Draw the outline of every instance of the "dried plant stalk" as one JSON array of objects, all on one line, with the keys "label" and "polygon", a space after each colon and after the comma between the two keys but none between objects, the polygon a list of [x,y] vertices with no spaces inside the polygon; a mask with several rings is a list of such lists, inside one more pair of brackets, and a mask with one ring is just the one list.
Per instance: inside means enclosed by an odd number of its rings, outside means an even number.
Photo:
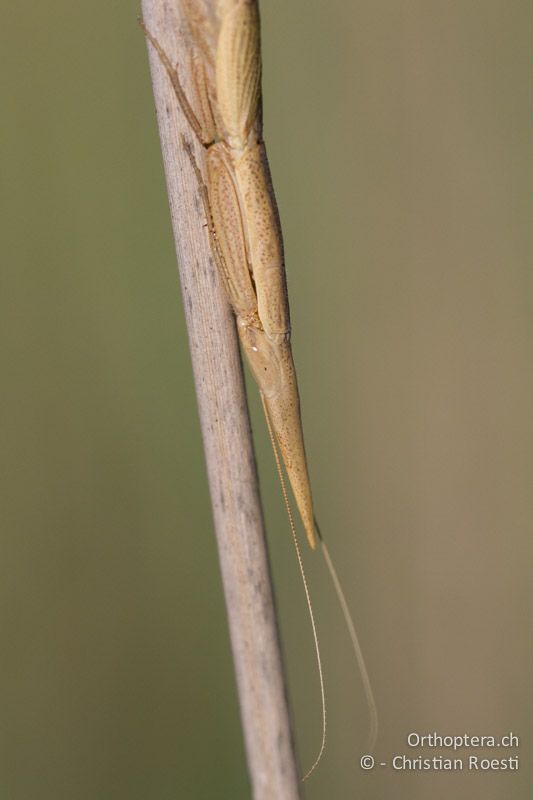
[{"label": "dried plant stalk", "polygon": [[[253,450],[240,358],[234,320],[212,256],[197,179],[182,142],[184,136],[189,140],[199,162],[202,156],[200,145],[191,139],[189,124],[178,105],[164,66],[150,47],[150,61],[168,192],[186,316],[217,540],[235,666],[249,770],[255,800],[294,800],[301,797],[288,709]],[[147,26],[160,42],[174,63],[181,65],[180,77],[184,90],[191,92],[190,47],[180,0],[143,0],[143,16]],[[211,13],[210,0],[201,0],[202,12]],[[194,6],[193,0],[186,0],[186,7]]]}]

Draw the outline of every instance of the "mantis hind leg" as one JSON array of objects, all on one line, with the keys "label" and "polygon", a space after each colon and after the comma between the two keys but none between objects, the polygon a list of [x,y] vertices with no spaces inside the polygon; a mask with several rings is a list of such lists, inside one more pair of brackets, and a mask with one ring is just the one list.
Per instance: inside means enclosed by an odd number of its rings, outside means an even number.
[{"label": "mantis hind leg", "polygon": [[217,236],[213,220],[213,216],[207,187],[199,167],[194,156],[191,143],[182,135],[182,144],[188,156],[196,176],[207,222],[207,227],[209,235],[212,253],[220,275],[224,284],[227,295],[231,298],[232,294],[232,284],[230,274],[225,261]]},{"label": "mantis hind leg", "polygon": [[208,148],[206,156],[206,176],[205,180],[193,154],[191,143],[182,137],[183,144],[190,160],[197,179],[206,216],[211,245],[216,264],[225,286],[228,298],[240,326],[261,327],[257,311],[257,299],[248,263],[245,227],[234,180],[231,171],[228,167],[222,146],[217,144]]},{"label": "mantis hind leg", "polygon": [[156,37],[151,33],[142,19],[140,17],[139,24],[148,40],[155,50],[170,80],[179,104],[187,120],[199,142],[202,146],[207,147],[215,140],[215,125],[208,93],[205,75],[193,55],[193,68],[192,72],[195,78],[196,88],[200,105],[202,110],[202,121],[195,112],[180,81],[177,65],[173,65],[168,55]]}]

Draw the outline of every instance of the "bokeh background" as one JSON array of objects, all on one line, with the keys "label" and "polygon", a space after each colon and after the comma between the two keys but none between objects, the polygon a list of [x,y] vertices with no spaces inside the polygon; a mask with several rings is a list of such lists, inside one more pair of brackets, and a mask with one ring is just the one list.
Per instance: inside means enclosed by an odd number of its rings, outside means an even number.
[{"label": "bokeh background", "polygon": [[[518,0],[430,1],[263,0],[265,134],[284,228],[296,357],[316,506],[358,625],[381,713],[380,760],[405,751],[408,731],[499,735],[511,730],[521,737],[519,772],[480,774],[360,772],[367,723],[364,700],[335,598],[319,556],[306,558],[324,655],[329,705],[329,744],[325,760],[306,788],[306,798],[529,798],[531,794],[531,559],[532,479],[533,141],[531,5]],[[52,0],[46,4],[5,2],[2,17],[2,242],[1,343],[0,797],[12,800],[163,800],[249,797],[249,792],[145,48],[135,21],[138,6],[125,0],[84,4]],[[304,766],[313,760],[320,738],[319,694],[308,619],[260,408],[250,387],[256,443],[300,756]]]}]

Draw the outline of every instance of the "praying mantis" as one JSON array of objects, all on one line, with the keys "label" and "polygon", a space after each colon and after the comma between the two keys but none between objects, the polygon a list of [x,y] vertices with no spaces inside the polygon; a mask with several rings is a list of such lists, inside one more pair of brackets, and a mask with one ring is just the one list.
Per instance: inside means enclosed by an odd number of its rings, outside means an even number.
[{"label": "praying mantis", "polygon": [[167,72],[182,110],[204,151],[204,171],[197,165],[189,146],[188,151],[198,179],[206,214],[213,255],[235,317],[241,345],[258,386],[269,426],[274,432],[309,544],[314,550],[316,543],[313,504],[303,436],[298,387],[290,341],[290,322],[281,228],[262,133],[261,106],[261,68],[258,9],[255,0],[216,0],[213,15],[197,0],[182,0],[193,43],[190,68],[195,88],[195,99],[186,97],[178,72],[159,43],[143,25],[147,37],[156,50]]},{"label": "praying mantis", "polygon": [[167,72],[179,105],[201,147],[204,159],[199,167],[187,138],[182,140],[196,175],[206,217],[212,253],[234,315],[241,345],[258,386],[272,443],[309,609],[317,659],[322,700],[322,740],[319,754],[304,779],[314,771],[324,750],[326,734],[326,706],[320,653],[312,607],[277,450],[279,448],[309,545],[315,550],[318,535],[348,629],[362,678],[370,714],[370,751],[377,735],[377,714],[368,675],[349,609],[327,548],[319,532],[315,518],[303,436],[298,387],[290,341],[290,320],[281,229],[262,133],[259,17],[256,0],[180,0],[192,42],[189,67],[194,90],[190,98],[184,90],[178,71],[159,42],[141,21],[141,26]]}]

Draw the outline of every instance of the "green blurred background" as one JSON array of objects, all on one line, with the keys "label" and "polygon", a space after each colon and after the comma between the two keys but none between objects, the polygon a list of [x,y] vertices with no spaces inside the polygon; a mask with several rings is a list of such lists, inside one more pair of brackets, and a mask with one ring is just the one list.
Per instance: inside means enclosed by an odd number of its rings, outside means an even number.
[{"label": "green blurred background", "polygon": [[[532,5],[514,0],[484,2],[263,0],[265,135],[284,228],[295,347],[316,505],[359,627],[380,710],[379,759],[403,752],[408,731],[499,735],[511,730],[522,736],[520,772],[502,774],[361,772],[358,765],[366,734],[366,706],[336,602],[319,556],[306,558],[324,655],[329,705],[329,746],[323,763],[306,788],[308,800],[323,798],[529,798],[531,794],[531,606],[533,276]],[[79,4],[52,0],[47,4],[5,2],[2,19],[2,347],[0,627],[0,797],[11,800],[145,800],[247,798],[249,793],[146,54],[133,2]],[[304,766],[313,760],[320,738],[320,702],[309,624],[260,409],[251,386],[254,427],[300,754]]]}]

